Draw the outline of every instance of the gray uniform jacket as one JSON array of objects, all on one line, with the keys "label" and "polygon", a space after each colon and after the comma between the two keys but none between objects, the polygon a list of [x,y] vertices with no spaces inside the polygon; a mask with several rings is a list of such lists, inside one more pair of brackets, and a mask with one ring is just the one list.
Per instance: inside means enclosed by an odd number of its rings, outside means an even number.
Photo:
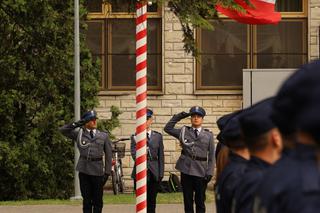
[{"label": "gray uniform jacket", "polygon": [[[182,148],[182,152],[176,164],[176,169],[181,172],[185,174],[200,177],[204,177],[208,175],[213,176],[214,164],[214,150],[213,135],[210,131],[202,128],[197,138],[195,135],[193,128],[188,126],[184,127],[185,129],[185,133],[184,138],[186,143],[183,143],[180,138],[182,130],[182,128],[179,129],[175,128],[176,123],[180,121],[183,117],[181,114],[178,114],[173,116],[169,122],[166,125],[164,129],[166,133],[180,140],[180,143]],[[206,160],[197,160],[197,158],[208,159]]]},{"label": "gray uniform jacket", "polygon": [[[163,138],[161,133],[155,131],[151,131],[151,135],[149,140],[147,140],[147,145],[148,149],[147,156],[147,167],[149,171],[153,174],[157,181],[161,180],[163,178],[164,174],[164,153]],[[133,135],[131,138],[131,155],[133,159],[134,161],[136,157],[136,143],[135,138]],[[132,178],[136,179],[135,178],[135,166],[132,173]]]},{"label": "gray uniform jacket", "polygon": [[[105,174],[109,175],[111,174],[112,160],[112,150],[111,143],[107,134],[107,133],[96,130],[96,133],[93,139],[90,137],[90,133],[85,129],[77,130],[73,128],[72,124],[67,124],[59,129],[63,135],[78,142],[76,143],[80,153],[80,157],[77,164],[76,169],[78,171],[89,175],[100,176]],[[83,131],[81,139],[77,140],[79,131]],[[103,165],[102,157],[105,156],[105,165]]]}]

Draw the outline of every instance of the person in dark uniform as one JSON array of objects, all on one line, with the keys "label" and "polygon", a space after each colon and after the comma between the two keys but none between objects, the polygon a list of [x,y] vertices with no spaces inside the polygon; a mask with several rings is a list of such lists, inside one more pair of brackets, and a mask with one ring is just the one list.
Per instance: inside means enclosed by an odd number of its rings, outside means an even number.
[{"label": "person in dark uniform", "polygon": [[[147,213],[155,213],[156,207],[156,201],[159,185],[164,176],[164,150],[163,139],[162,134],[158,132],[151,129],[151,125],[153,121],[153,111],[147,108],[147,123],[146,121],[147,129]],[[134,161],[136,157],[136,142],[135,137],[133,134],[131,137],[131,155]],[[136,172],[135,166],[131,175],[134,180],[134,187],[136,190],[136,182],[135,178]]]},{"label": "person in dark uniform", "polygon": [[224,147],[226,146],[223,143],[223,138],[221,137],[221,133],[224,128],[227,124],[229,120],[237,114],[241,112],[241,110],[240,110],[224,115],[217,120],[217,125],[220,132],[219,133],[216,138],[217,138],[218,142],[216,147],[215,154],[216,160],[217,160],[219,153],[219,152],[223,146]]},{"label": "person in dark uniform", "polygon": [[241,183],[236,189],[234,199],[232,212],[239,213],[251,213],[252,211],[254,197],[257,187],[260,183],[263,176],[270,166],[281,158],[282,144],[281,136],[279,131],[271,119],[272,102],[274,98],[269,98],[255,104],[249,108],[245,109],[239,119],[244,141],[249,149],[250,155],[250,159],[244,172],[244,173],[239,181]]},{"label": "person in dark uniform", "polygon": [[[226,166],[229,160],[228,157],[230,153],[230,151],[229,149],[224,143],[222,135],[223,130],[230,119],[234,116],[240,112],[241,111],[237,111],[232,113],[224,115],[217,120],[217,125],[220,131],[216,138],[217,138],[218,141],[215,152],[216,162],[216,179],[218,179],[225,166]],[[216,180],[214,188],[216,188],[217,181]]]},{"label": "person in dark uniform", "polygon": [[240,179],[243,174],[248,162],[249,157],[249,153],[245,143],[244,142],[241,135],[241,131],[239,121],[239,117],[243,111],[239,111],[238,113],[234,113],[231,119],[227,123],[220,133],[219,133],[224,145],[228,147],[230,151],[227,165],[225,167],[221,173],[217,180],[215,191],[217,213],[230,213],[235,191]]},{"label": "person in dark uniform", "polygon": [[286,134],[296,135],[294,149],[282,160],[277,163],[267,172],[258,188],[254,201],[253,212],[262,213],[268,212],[277,213],[320,212],[320,187],[319,154],[319,143],[320,139],[319,134],[320,131],[319,126],[320,120],[319,113],[320,103],[319,105],[320,89],[320,59],[309,64],[305,65],[288,78],[281,87],[276,96],[273,106],[272,119],[280,128]]},{"label": "person in dark uniform", "polygon": [[[181,172],[181,182],[183,191],[184,205],[184,209],[186,213],[193,213],[194,211],[193,205],[196,204],[196,213],[205,213],[205,193],[208,183],[212,178],[214,167],[214,141],[212,132],[202,127],[203,119],[206,114],[205,110],[201,107],[195,106],[189,110],[189,113],[184,112],[174,115],[166,125],[164,131],[175,138],[179,139],[182,149],[181,154],[176,164],[176,169]],[[191,116],[191,126],[184,126],[181,128],[175,128],[176,123],[189,116]]]},{"label": "person in dark uniform", "polygon": [[290,156],[294,153],[294,149],[296,145],[296,130],[292,121],[286,123],[287,117],[286,112],[282,109],[274,106],[279,106],[283,105],[283,102],[289,102],[285,99],[289,96],[285,95],[276,96],[273,102],[271,117],[272,121],[276,124],[281,134],[283,146],[282,154],[280,159],[270,168],[268,170],[261,180],[254,197],[254,212],[267,212],[268,206],[272,205],[271,201],[274,202],[273,199],[275,190],[277,190],[279,179],[282,179],[285,174],[288,164],[291,160]]},{"label": "person in dark uniform", "polygon": [[[111,143],[107,134],[96,129],[97,125],[96,121],[97,117],[97,113],[93,110],[83,113],[83,115],[79,121],[68,124],[60,128],[61,133],[67,137],[76,141],[80,154],[76,169],[79,173],[80,188],[83,199],[83,213],[101,213],[103,206],[103,187],[111,173],[112,150]],[[105,159],[105,163],[103,163],[103,156]],[[76,127],[81,127],[80,129]]]}]

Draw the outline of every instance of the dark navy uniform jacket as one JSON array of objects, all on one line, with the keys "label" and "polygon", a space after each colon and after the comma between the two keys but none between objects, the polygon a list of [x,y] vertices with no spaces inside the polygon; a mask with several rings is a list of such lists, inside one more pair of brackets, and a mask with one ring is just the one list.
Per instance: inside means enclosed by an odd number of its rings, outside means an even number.
[{"label": "dark navy uniform jacket", "polygon": [[[147,156],[147,167],[149,172],[151,172],[157,181],[161,180],[164,176],[164,151],[163,138],[162,134],[156,131],[151,131],[151,134],[149,138],[147,138],[147,147],[148,151]],[[136,158],[136,144],[135,137],[133,134],[131,137],[131,155],[134,161]],[[136,167],[134,166],[131,176],[134,180],[135,179],[136,171]]]},{"label": "dark navy uniform jacket", "polygon": [[252,212],[260,212],[268,206],[270,201],[274,195],[273,196],[274,191],[273,187],[276,187],[278,180],[284,178],[282,177],[283,173],[283,169],[287,166],[288,162],[286,162],[291,160],[291,155],[293,154],[293,150],[285,149],[284,148],[281,158],[271,167],[268,170],[265,174],[256,190],[254,197],[253,205],[254,211]]},{"label": "dark navy uniform jacket", "polygon": [[295,150],[288,156],[281,160],[267,172],[258,188],[253,206],[253,212],[287,213],[315,213],[320,212],[320,174],[319,165],[317,162],[317,148],[313,146],[309,146],[300,144],[297,144]]},{"label": "dark navy uniform jacket", "polygon": [[248,162],[245,171],[245,172],[242,177],[239,185],[236,189],[234,200],[233,207],[234,208],[232,212],[241,213],[251,213],[252,211],[253,202],[254,196],[258,186],[260,183],[266,170],[272,165],[256,157],[252,156]]},{"label": "dark navy uniform jacket", "polygon": [[229,162],[228,163],[222,172],[218,180],[217,181],[217,185],[215,193],[216,193],[216,203],[217,213],[230,213],[231,211],[232,202],[236,188],[238,187],[240,183],[239,182],[246,168],[248,160],[245,159],[240,156],[230,152],[229,158]]}]

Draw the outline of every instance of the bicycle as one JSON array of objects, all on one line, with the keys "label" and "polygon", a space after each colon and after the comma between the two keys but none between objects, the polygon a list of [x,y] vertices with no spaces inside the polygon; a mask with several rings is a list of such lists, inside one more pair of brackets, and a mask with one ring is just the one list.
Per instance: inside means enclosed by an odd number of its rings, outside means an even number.
[{"label": "bicycle", "polygon": [[124,158],[125,154],[125,143],[118,143],[121,141],[126,141],[131,139],[129,138],[120,138],[112,142],[113,147],[112,152],[112,172],[111,170],[112,178],[112,183],[113,191],[114,195],[116,195],[124,192],[125,186],[123,175],[122,162],[121,158]]}]

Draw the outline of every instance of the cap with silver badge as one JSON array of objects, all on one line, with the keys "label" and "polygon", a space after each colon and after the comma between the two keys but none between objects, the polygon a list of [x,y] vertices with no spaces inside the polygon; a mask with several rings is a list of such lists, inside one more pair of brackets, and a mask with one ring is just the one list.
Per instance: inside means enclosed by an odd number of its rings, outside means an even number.
[{"label": "cap with silver badge", "polygon": [[189,112],[191,116],[196,114],[197,115],[201,115],[199,116],[204,117],[206,114],[205,110],[201,107],[197,106],[193,106],[195,107],[191,107],[189,111]]},{"label": "cap with silver badge", "polygon": [[88,121],[97,119],[97,112],[95,110],[91,110],[86,112],[82,115],[81,119]]}]

